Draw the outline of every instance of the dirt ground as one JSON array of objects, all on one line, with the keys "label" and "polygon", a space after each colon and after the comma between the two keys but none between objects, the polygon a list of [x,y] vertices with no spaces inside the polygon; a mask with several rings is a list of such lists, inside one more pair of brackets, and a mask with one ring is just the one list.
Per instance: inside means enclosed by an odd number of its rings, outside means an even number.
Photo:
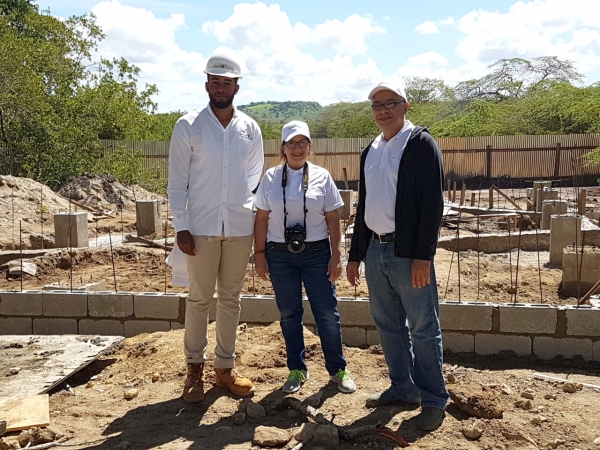
[{"label": "dirt ground", "polygon": [[[439,249],[435,262],[440,300],[483,301],[498,303],[515,301],[525,303],[575,304],[576,298],[563,296],[561,290],[562,270],[544,266],[548,259],[548,252],[540,252],[540,269],[538,273],[538,252],[517,252],[487,255],[461,256],[460,267],[460,290],[459,284],[457,256],[448,250]],[[72,257],[65,251],[54,251],[45,256],[31,259],[37,266],[38,273],[35,277],[25,276],[22,289],[40,289],[46,284],[59,283],[68,289],[71,284],[71,275],[74,287],[91,282],[106,281],[108,290],[115,290],[112,272],[112,262],[109,247],[75,249]],[[160,292],[185,292],[185,288],[171,286],[171,269],[164,264],[166,256],[164,250],[147,248],[137,243],[114,247],[115,272],[118,291]],[[243,294],[273,295],[272,285],[254,275],[252,264],[249,264],[243,290]],[[363,276],[361,286],[355,289],[343,277],[338,281],[337,292],[339,297],[368,297],[368,290]],[[21,279],[1,277],[0,289],[21,289]],[[516,261],[519,257],[519,269],[517,274]]]},{"label": "dirt ground", "polygon": [[[207,363],[206,397],[202,404],[186,405],[180,397],[185,370],[182,354],[183,331],[141,335],[124,341],[124,345],[113,354],[103,357],[66,381],[72,388],[73,394],[68,393],[66,384],[59,386],[50,397],[51,426],[65,434],[74,449],[259,449],[252,442],[254,430],[259,424],[294,431],[308,419],[295,411],[277,409],[278,401],[285,395],[279,390],[287,376],[284,348],[279,323],[265,327],[248,328],[243,323],[239,329],[237,369],[243,374],[253,379],[258,389],[252,399],[265,407],[268,415],[262,419],[249,419],[237,426],[232,419],[239,401],[213,385],[214,379],[211,364]],[[354,394],[341,394],[333,384],[329,383],[318,338],[305,329],[308,365],[311,377],[295,397],[301,400],[321,392],[318,410],[339,426],[353,427],[380,424],[400,433],[415,449],[479,449],[498,450],[555,448],[589,450],[595,448],[594,442],[600,435],[600,391],[586,387],[573,393],[564,393],[562,384],[536,380],[532,375],[537,372],[582,383],[600,385],[600,371],[573,367],[578,361],[557,362],[547,365],[530,358],[502,358],[447,355],[445,369],[449,389],[456,394],[470,397],[479,404],[503,413],[502,419],[472,419],[452,402],[448,404],[446,419],[441,428],[431,433],[422,433],[415,426],[417,410],[394,406],[371,409],[364,407],[366,397],[388,386],[388,372],[380,347],[374,346],[367,349],[345,348],[348,367],[358,387]],[[396,449],[400,447],[386,437],[371,436],[352,441],[341,441],[341,449]],[[484,432],[478,440],[471,441],[462,434],[463,427],[477,422]],[[525,391],[531,399],[532,406],[528,411],[514,405]],[[212,361],[215,335],[211,324],[208,356]],[[137,388],[139,395],[131,400],[124,400],[124,391]]]},{"label": "dirt ground", "polygon": [[[53,392],[50,398],[51,426],[65,434],[70,449],[259,449],[252,442],[255,427],[263,425],[294,431],[307,419],[296,411],[277,408],[284,394],[279,390],[287,376],[284,346],[278,322],[266,327],[239,327],[237,368],[256,382],[257,390],[253,400],[263,405],[268,413],[264,419],[248,419],[242,424],[233,424],[239,401],[214,386],[211,363],[207,363],[207,394],[203,404],[187,405],[180,398],[185,373],[182,331],[144,335],[128,339],[114,353],[104,356],[68,380]],[[296,396],[300,401],[320,392],[319,411],[339,426],[384,425],[399,433],[416,449],[476,449],[497,450],[536,449],[589,450],[600,447],[600,390],[585,387],[573,393],[564,392],[561,384],[534,379],[534,372],[600,386],[600,370],[594,365],[577,360],[543,362],[533,358],[515,358],[508,354],[495,357],[446,355],[445,373],[452,393],[470,398],[471,403],[504,412],[502,419],[474,419],[449,402],[445,424],[433,433],[420,433],[414,424],[418,411],[395,406],[370,410],[363,405],[367,396],[388,387],[388,372],[380,347],[344,349],[349,369],[359,388],[355,394],[341,394],[329,383],[318,338],[305,329],[307,357],[311,378]],[[548,252],[515,252],[486,255],[463,253],[459,270],[457,254],[439,249],[435,262],[440,299],[445,300],[573,304],[576,300],[561,295],[561,270],[546,267]],[[92,281],[107,281],[108,290],[185,292],[171,285],[171,271],[164,263],[166,251],[137,244],[115,245],[112,257],[109,247],[54,251],[43,257],[34,258],[39,274],[21,279],[0,278],[0,289],[21,289],[37,289],[56,281],[66,287]],[[22,224],[25,235],[53,230],[49,212],[69,209],[69,201],[40,185],[3,177],[0,183],[0,248],[13,248],[13,217]],[[135,212],[126,208],[122,211],[109,202],[113,215],[89,226],[89,239],[104,238],[110,229],[113,236],[135,232]],[[342,441],[341,449],[395,449],[401,447],[383,436],[371,436],[352,441]],[[243,293],[273,295],[271,285],[255,276],[249,263]],[[338,284],[339,297],[368,296],[365,280],[357,290],[341,278]],[[475,424],[484,431],[478,440],[468,440],[462,429]],[[600,196],[600,188],[588,188],[588,206],[595,206]],[[529,410],[514,405],[523,400],[522,393],[533,399]],[[92,197],[91,186],[108,186],[84,180],[80,183]],[[125,390],[138,389],[138,396],[130,400],[124,399]],[[211,324],[209,357],[212,361],[215,335]],[[518,191],[514,196],[522,202],[526,193]],[[0,376],[4,375],[6,362],[0,361]],[[571,201],[575,192],[564,191]],[[454,235],[454,230],[444,230],[442,234]],[[39,202],[40,188],[46,200]],[[15,434],[4,438],[14,443]],[[492,232],[496,226],[492,221],[488,225]],[[482,204],[488,191],[482,191]]]}]

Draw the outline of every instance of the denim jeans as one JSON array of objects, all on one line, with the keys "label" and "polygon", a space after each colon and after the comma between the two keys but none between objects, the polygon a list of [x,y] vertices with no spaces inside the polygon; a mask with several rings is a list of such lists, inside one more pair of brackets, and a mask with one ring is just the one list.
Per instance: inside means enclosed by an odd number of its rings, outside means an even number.
[{"label": "denim jeans", "polygon": [[277,305],[281,315],[281,327],[286,346],[288,369],[306,370],[303,326],[302,283],[303,283],[317,327],[324,355],[326,369],[330,375],[334,375],[341,369],[345,369],[346,361],[343,355],[341,327],[337,303],[335,283],[331,283],[328,278],[327,269],[331,253],[329,241],[310,246],[301,253],[294,254],[268,242],[266,248],[266,256]]},{"label": "denim jeans", "polygon": [[431,263],[430,284],[422,288],[413,288],[411,281],[411,270],[413,259],[396,257],[394,251],[394,242],[382,243],[374,239],[369,245],[365,262],[365,274],[369,290],[371,313],[380,335],[381,344],[388,367],[391,381],[390,392],[399,399],[413,401],[420,399],[422,405],[445,409],[448,397],[443,376],[443,354],[441,330],[439,320],[439,310],[437,286],[433,261]]}]

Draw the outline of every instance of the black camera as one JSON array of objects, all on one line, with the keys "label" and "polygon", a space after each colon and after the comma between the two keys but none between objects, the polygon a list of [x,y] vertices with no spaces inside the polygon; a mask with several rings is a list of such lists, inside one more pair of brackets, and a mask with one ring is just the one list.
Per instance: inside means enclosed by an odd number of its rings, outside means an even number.
[{"label": "black camera", "polygon": [[305,227],[300,224],[297,224],[291,227],[287,227],[285,230],[285,241],[288,245],[287,248],[290,253],[300,253],[304,251],[306,247],[305,240],[306,236],[306,232]]}]

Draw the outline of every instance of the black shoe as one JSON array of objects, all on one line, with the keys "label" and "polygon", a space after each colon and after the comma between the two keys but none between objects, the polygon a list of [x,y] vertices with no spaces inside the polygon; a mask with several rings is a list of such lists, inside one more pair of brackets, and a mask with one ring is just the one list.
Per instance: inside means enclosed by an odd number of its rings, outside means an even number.
[{"label": "black shoe", "polygon": [[419,400],[404,400],[396,397],[388,390],[383,391],[367,398],[366,401],[366,407],[372,408],[381,407],[379,406],[397,405],[409,407],[417,407],[421,404]]},{"label": "black shoe", "polygon": [[427,406],[422,408],[422,410],[417,419],[417,428],[423,431],[432,431],[436,429],[443,423],[445,416],[445,410],[429,406]]}]

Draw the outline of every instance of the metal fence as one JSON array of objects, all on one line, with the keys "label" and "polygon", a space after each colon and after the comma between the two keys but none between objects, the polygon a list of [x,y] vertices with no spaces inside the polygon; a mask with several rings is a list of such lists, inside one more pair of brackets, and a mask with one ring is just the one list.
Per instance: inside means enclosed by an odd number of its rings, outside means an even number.
[{"label": "metal fence", "polygon": [[[442,151],[446,175],[455,178],[481,177],[491,179],[506,177],[515,179],[546,178],[556,179],[566,177],[594,175],[600,176],[600,167],[586,166],[583,155],[600,146],[600,135],[594,134],[579,135],[502,136],[453,138],[440,138],[436,140]],[[336,139],[315,139],[311,161],[328,169],[336,181],[344,180],[355,181],[359,178],[360,151],[372,141],[367,138],[350,139],[340,138]],[[118,141],[102,140],[101,145],[107,151],[120,147],[135,151],[143,151],[145,168],[158,167],[163,177],[167,178],[169,145],[169,141]],[[265,170],[280,163],[279,153],[280,147],[280,140],[266,140],[264,144],[265,158]]]}]

